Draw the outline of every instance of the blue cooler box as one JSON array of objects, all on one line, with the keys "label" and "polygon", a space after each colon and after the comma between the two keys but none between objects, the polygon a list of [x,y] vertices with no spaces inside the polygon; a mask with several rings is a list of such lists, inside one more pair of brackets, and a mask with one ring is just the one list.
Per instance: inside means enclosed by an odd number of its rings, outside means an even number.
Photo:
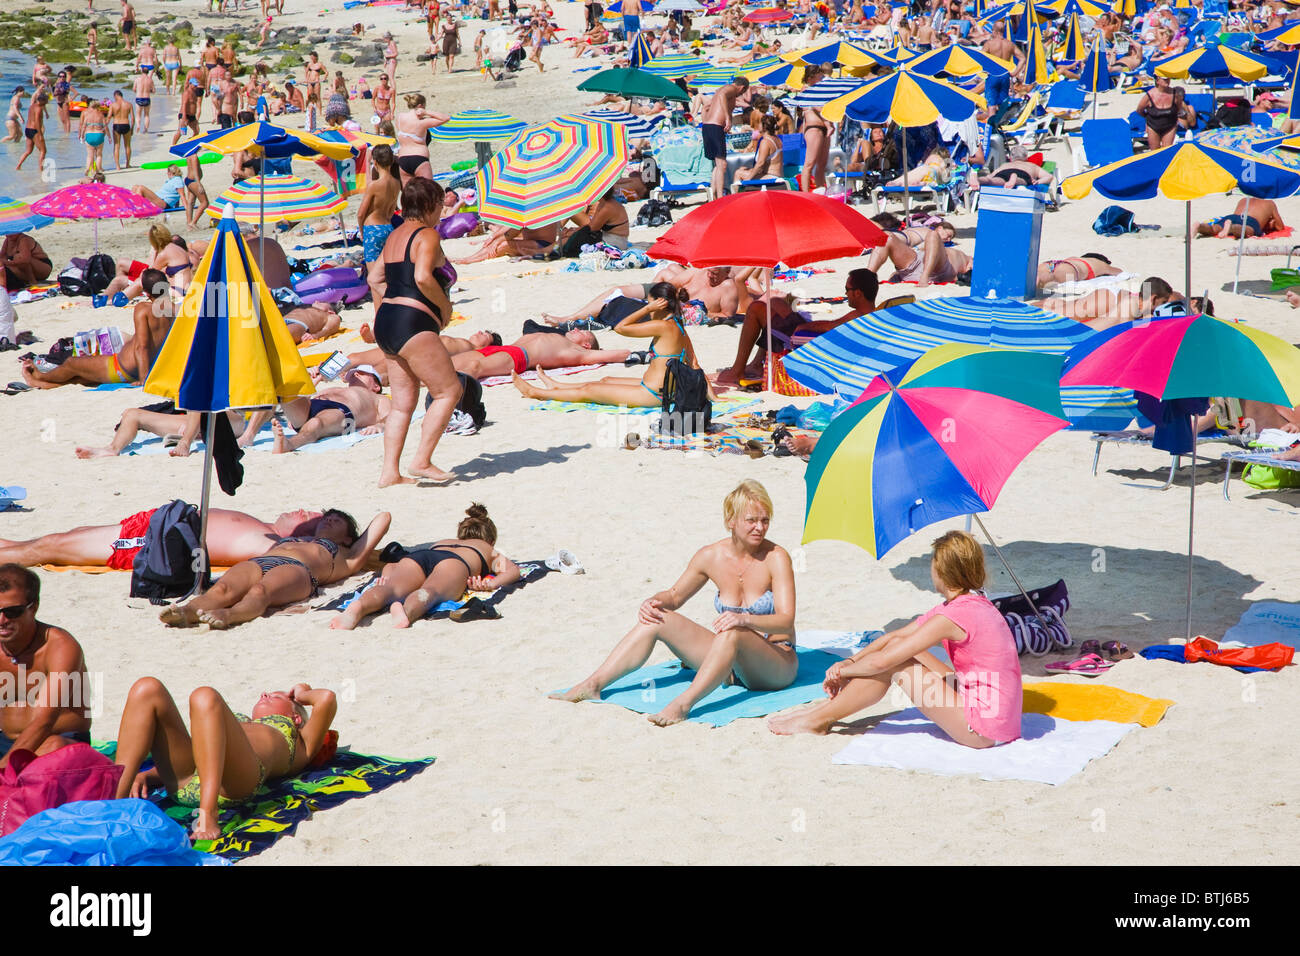
[{"label": "blue cooler box", "polygon": [[1026,187],[1006,188],[985,186],[980,189],[975,251],[970,294],[978,298],[990,296],[1023,300],[1035,296],[1042,220],[1046,194]]}]

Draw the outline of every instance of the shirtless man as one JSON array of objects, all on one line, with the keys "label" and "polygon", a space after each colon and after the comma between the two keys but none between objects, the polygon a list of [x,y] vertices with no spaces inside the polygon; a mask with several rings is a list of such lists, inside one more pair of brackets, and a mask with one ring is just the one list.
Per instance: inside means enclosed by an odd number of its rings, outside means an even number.
[{"label": "shirtless man", "polygon": [[727,163],[726,132],[730,129],[732,114],[738,97],[749,89],[749,79],[743,76],[737,76],[727,85],[722,87],[711,97],[700,126],[706,158],[713,162],[712,185],[713,196],[720,198],[723,194]]},{"label": "shirtless man", "polygon": [[1052,297],[1030,303],[1082,323],[1095,330],[1103,330],[1128,321],[1159,315],[1186,314],[1186,305],[1181,295],[1173,290],[1169,283],[1158,277],[1149,277],[1143,281],[1140,292],[1135,293],[1122,290],[1100,289],[1082,296],[1068,299]]},{"label": "shirtless man", "polygon": [[708,314],[715,318],[731,318],[739,313],[741,301],[749,298],[742,281],[737,281],[727,267],[699,269],[674,265],[668,265],[658,271],[651,282],[618,286],[608,289],[570,315],[560,316],[542,312],[542,319],[547,325],[558,326],[579,322],[589,322],[597,316],[608,302],[619,296],[645,301],[653,284],[665,281],[687,290],[690,300],[702,304]]},{"label": "shirtless man", "polygon": [[[303,446],[332,436],[356,433],[367,435],[379,433],[391,408],[391,399],[383,396],[379,373],[371,366],[361,365],[344,373],[345,386],[321,391],[315,396],[297,398],[283,405],[284,415],[297,433],[291,437],[286,435],[279,421],[273,419],[272,426],[274,437],[273,452],[277,454],[292,452]],[[260,426],[256,416],[269,413],[255,413],[248,427]]]},{"label": "shirtless man", "polygon": [[1024,185],[1050,185],[1055,177],[1040,166],[1027,160],[1023,161],[1008,161],[1001,164],[998,169],[989,174],[979,177],[979,182],[984,185],[1013,188]]},{"label": "shirtless man", "polygon": [[1239,238],[1243,235],[1248,238],[1282,230],[1286,228],[1275,202],[1269,199],[1243,198],[1236,205],[1233,214],[1207,222],[1195,224],[1195,232],[1198,237],[1214,236],[1220,238],[1230,237]]},{"label": "shirtless man", "polygon": [[133,5],[127,0],[122,0],[121,9],[120,31],[124,39],[127,51],[131,52],[135,50],[137,41],[136,24],[136,15]]},{"label": "shirtless man", "polygon": [[320,304],[298,306],[283,312],[282,316],[295,342],[301,344],[320,340],[334,334],[341,326],[341,318],[331,303],[319,303]]},{"label": "shirtless man", "polygon": [[[182,85],[180,110],[178,116],[178,126],[171,145],[176,145],[188,132],[193,138],[201,134],[198,123],[198,113],[201,106],[201,86],[198,78],[192,75],[187,77]],[[190,71],[194,73],[199,71]]]},{"label": "shirtless man", "polygon": [[27,112],[27,124],[24,130],[27,145],[15,168],[20,171],[23,165],[35,148],[39,154],[38,163],[43,168],[46,161],[47,153],[44,133],[45,107],[48,101],[48,94],[42,86],[34,95]]},{"label": "shirtless man", "polygon": [[478,379],[522,373],[530,369],[547,369],[626,362],[630,350],[600,350],[595,335],[589,331],[575,330],[564,334],[541,332],[523,335],[510,345],[483,347],[453,355],[452,362],[456,370]]},{"label": "shirtless man", "polygon": [[[0,562],[12,562],[28,567],[46,564],[58,566],[104,566],[117,570],[130,570],[155,509],[149,509],[110,525],[84,526],[24,541],[0,539]],[[323,513],[319,511],[300,510],[282,514],[268,523],[242,512],[213,508],[209,513],[206,542],[211,565],[230,566],[263,554],[283,537],[311,535]]]},{"label": "shirtless man", "polygon": [[0,570],[0,679],[12,690],[0,700],[0,769],[6,769],[12,750],[26,750],[42,756],[75,742],[90,744],[90,686],[82,647],[67,631],[36,619],[40,601],[40,581],[36,574],[17,564],[4,564]]},{"label": "shirtless man", "polygon": [[240,88],[238,84],[233,78],[226,76],[221,80],[219,88],[220,94],[220,113],[218,119],[219,126],[223,129],[232,129],[236,124],[240,95]]},{"label": "shirtless man", "polygon": [[121,90],[115,90],[109,106],[109,118],[113,135],[113,146],[115,169],[122,169],[121,154],[124,147],[127,169],[131,164],[131,139],[135,126],[135,114],[134,105],[126,100]]},{"label": "shirtless man", "polygon": [[152,71],[142,72],[133,81],[134,100],[139,120],[138,132],[148,133],[152,96],[155,89],[155,83]]},{"label": "shirtless man", "polygon": [[124,342],[119,354],[107,356],[73,356],[48,371],[40,371],[30,359],[22,364],[23,379],[34,388],[48,389],[70,384],[95,385],[109,383],[142,382],[146,379],[168,333],[175,315],[169,282],[165,274],[158,269],[145,269],[140,280],[148,300],[135,305],[133,318],[134,332]]}]

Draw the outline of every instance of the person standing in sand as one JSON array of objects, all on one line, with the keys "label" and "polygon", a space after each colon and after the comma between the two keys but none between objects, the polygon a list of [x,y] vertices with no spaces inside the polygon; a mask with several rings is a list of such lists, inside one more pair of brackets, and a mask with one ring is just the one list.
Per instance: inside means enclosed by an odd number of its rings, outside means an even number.
[{"label": "person standing in sand", "polygon": [[720,198],[723,194],[727,163],[726,132],[730,129],[732,114],[738,97],[749,88],[749,79],[743,76],[735,76],[731,82],[717,91],[710,99],[700,126],[706,158],[713,162],[712,185],[713,195]]},{"label": "person standing in sand", "polygon": [[[656,644],[661,642],[696,674],[689,687],[648,720],[662,727],[685,721],[693,707],[720,685],[738,683],[755,692],[784,689],[794,681],[798,667],[794,645],[796,596],[792,562],[787,551],[766,538],[773,512],[771,499],[762,484],[749,479],[740,483],[723,501],[723,520],[730,536],[698,550],[675,585],[646,599],[639,608],[637,625],[622,639],[602,665],[586,679],[552,698],[575,702],[598,698],[606,686],[645,665]],[[676,612],[710,580],[717,588],[714,605],[719,616],[706,628]]]},{"label": "person standing in sand", "polygon": [[[389,86],[396,90],[396,73],[398,57],[398,48],[391,33],[385,33],[384,38],[386,42],[384,53],[384,68]],[[436,65],[436,56],[433,61]]]},{"label": "person standing in sand", "polygon": [[[389,236],[382,254],[384,285],[374,324],[375,342],[385,354],[393,405],[385,423],[383,463],[379,483],[381,487],[427,478],[442,485],[455,479],[455,474],[433,466],[431,458],[462,395],[462,386],[439,334],[453,314],[446,287],[445,260],[436,228],[439,221],[443,196],[442,187],[431,180],[413,176],[402,189],[401,202],[405,222]],[[414,477],[402,477],[400,459],[422,383],[433,401],[425,413],[419,445],[409,470]]]},{"label": "person standing in sand", "polygon": [[142,73],[153,74],[157,68],[157,52],[150,38],[146,37],[139,45],[137,50],[136,61],[137,72]]},{"label": "person standing in sand", "polygon": [[425,110],[426,102],[423,94],[407,94],[405,98],[408,109],[397,116],[396,127],[396,137],[398,141],[398,153],[397,160],[403,187],[416,177],[432,180],[432,169],[429,158],[428,131],[445,123],[450,119],[449,115]]},{"label": "person standing in sand", "polygon": [[99,65],[100,61],[98,56],[97,45],[98,38],[96,25],[92,22],[86,32],[87,48],[86,64],[92,64]]},{"label": "person standing in sand", "polygon": [[175,95],[181,67],[181,56],[174,40],[170,36],[162,52],[163,65],[166,72],[166,92],[170,95]]},{"label": "person standing in sand", "polygon": [[[898,686],[921,712],[955,742],[974,749],[984,749],[1017,740],[1021,734],[1022,696],[1021,672],[1015,644],[1004,617],[980,591],[986,580],[983,552],[977,540],[962,531],[952,531],[933,541],[930,577],[943,602],[905,626],[875,639],[863,650],[827,669],[824,684],[828,699],[769,719],[769,730],[780,735],[800,733],[827,734],[833,725],[879,702],[894,684]],[[952,662],[950,667],[927,650],[941,644]]]},{"label": "person standing in sand", "polygon": [[40,580],[36,574],[15,563],[0,565],[0,684],[10,688],[0,699],[0,770],[6,769],[12,750],[26,750],[41,756],[75,742],[90,744],[90,688],[83,649],[68,630],[37,620],[40,603]]}]

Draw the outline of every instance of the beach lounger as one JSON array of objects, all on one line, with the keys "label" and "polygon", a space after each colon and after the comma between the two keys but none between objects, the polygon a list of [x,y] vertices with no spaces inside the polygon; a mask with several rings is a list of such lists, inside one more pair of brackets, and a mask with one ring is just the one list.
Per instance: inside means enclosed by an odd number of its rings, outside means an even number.
[{"label": "beach lounger", "polygon": [[1281,460],[1273,457],[1273,451],[1261,449],[1257,450],[1232,451],[1223,453],[1219,459],[1225,463],[1225,471],[1223,485],[1223,496],[1225,500],[1229,500],[1229,485],[1234,464],[1241,464],[1244,472],[1244,466],[1255,464],[1263,465],[1281,470],[1300,472],[1300,462],[1295,461]]},{"label": "beach lounger", "polygon": [[[1152,438],[1136,430],[1094,432],[1090,437],[1096,443],[1091,474],[1096,477],[1102,445],[1106,443],[1135,446],[1151,446]],[[1221,433],[1197,436],[1196,446],[1213,442],[1226,442],[1240,445],[1244,443],[1244,439],[1238,436]],[[1182,455],[1171,455],[1170,469],[1165,483],[1155,489],[1163,491],[1172,486],[1177,469],[1181,466]],[[1197,454],[1197,460],[1213,464],[1217,459]],[[1134,487],[1148,488],[1152,486],[1133,483]]]},{"label": "beach lounger", "polygon": [[1085,120],[1081,127],[1081,132],[1084,168],[1093,168],[1133,156],[1133,150],[1128,121],[1120,118]]}]

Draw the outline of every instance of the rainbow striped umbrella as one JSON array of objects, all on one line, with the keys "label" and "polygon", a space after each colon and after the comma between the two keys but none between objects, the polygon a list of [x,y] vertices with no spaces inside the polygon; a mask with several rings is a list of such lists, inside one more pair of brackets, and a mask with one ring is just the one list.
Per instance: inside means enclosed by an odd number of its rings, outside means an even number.
[{"label": "rainbow striped umbrella", "polygon": [[487,142],[508,140],[527,127],[527,123],[510,115],[494,109],[469,109],[454,113],[447,122],[429,131],[431,139],[447,142]]},{"label": "rainbow striped umbrella", "polygon": [[313,161],[332,178],[334,188],[344,199],[366,189],[369,148],[380,145],[387,145],[395,149],[396,141],[391,138],[354,131],[340,127],[323,130],[319,135],[324,141],[345,144],[356,151],[356,158],[336,159],[324,156],[316,156]]},{"label": "rainbow striped umbrella", "polygon": [[207,213],[214,218],[224,218],[227,208],[236,220],[244,222],[271,221],[299,221],[321,217],[337,213],[346,208],[346,201],[331,189],[309,179],[287,175],[274,175],[265,177],[254,177],[234,185],[216,198]]},{"label": "rainbow striped umbrella", "polygon": [[714,65],[708,61],[692,53],[677,53],[671,54],[665,53],[653,58],[640,68],[646,72],[671,79],[690,76],[710,68]]},{"label": "rainbow striped umbrella", "polygon": [[29,204],[7,197],[0,196],[0,235],[8,235],[29,232],[53,224],[55,218],[33,212]]},{"label": "rainbow striped umbrella", "polygon": [[983,74],[991,76],[1003,76],[1010,72],[1013,64],[990,55],[975,47],[949,46],[927,52],[908,60],[906,70],[931,76],[941,73],[961,77]]},{"label": "rainbow striped umbrella", "polygon": [[[144,384],[145,392],[171,399],[179,409],[213,413],[227,409],[269,406],[314,392],[311,378],[256,263],[242,239],[232,210],[221,219],[201,260],[160,353]],[[200,518],[200,546],[205,542],[216,414],[208,414]]]},{"label": "rainbow striped umbrella", "polygon": [[1047,436],[1067,426],[1058,393],[1062,356],[1000,350],[977,345],[949,344],[932,349],[906,365],[877,376],[857,400],[833,419],[813,451],[805,476],[807,504],[803,542],[830,538],[857,544],[878,559],[917,530],[943,519],[990,510],[1014,468]]},{"label": "rainbow striped umbrella", "polygon": [[621,176],[629,155],[627,130],[623,125],[580,116],[562,117],[521,132],[477,172],[476,185],[480,203],[479,216],[486,221],[517,227],[537,226],[566,219],[606,192]]}]

